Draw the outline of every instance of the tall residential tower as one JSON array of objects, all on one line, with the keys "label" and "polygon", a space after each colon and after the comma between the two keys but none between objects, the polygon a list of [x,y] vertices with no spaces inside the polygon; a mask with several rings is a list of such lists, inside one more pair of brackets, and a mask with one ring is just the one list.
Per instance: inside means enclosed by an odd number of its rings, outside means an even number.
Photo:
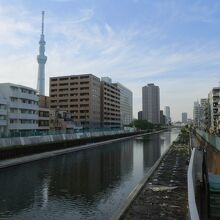
[{"label": "tall residential tower", "polygon": [[164,122],[168,125],[170,125],[171,121],[170,111],[170,107],[169,106],[165,106],[164,109],[166,120],[166,122]]},{"label": "tall residential tower", "polygon": [[188,118],[187,113],[186,112],[182,112],[182,123],[187,124]]},{"label": "tall residential tower", "polygon": [[158,86],[156,86],[152,83],[146,86],[142,87],[142,106],[143,104],[142,119],[145,120],[146,120],[152,123],[159,124],[160,122],[160,90]]},{"label": "tall residential tower", "polygon": [[38,65],[38,75],[37,90],[40,96],[41,95],[45,95],[45,64],[47,60],[47,58],[44,53],[45,53],[45,45],[46,43],[44,39],[44,11],[42,11],[42,24],[41,35],[39,43],[40,47],[39,48],[39,55],[37,57]]}]

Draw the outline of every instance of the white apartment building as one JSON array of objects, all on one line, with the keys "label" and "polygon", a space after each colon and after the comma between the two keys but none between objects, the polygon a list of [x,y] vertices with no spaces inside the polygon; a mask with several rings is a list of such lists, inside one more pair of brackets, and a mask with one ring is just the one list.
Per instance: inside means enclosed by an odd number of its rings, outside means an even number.
[{"label": "white apartment building", "polygon": [[164,111],[166,119],[165,123],[168,125],[171,123],[171,118],[170,111],[170,107],[169,106],[165,106],[164,109]]},{"label": "white apartment building", "polygon": [[0,98],[0,134],[4,134],[6,133],[7,125],[7,100],[5,98],[1,97]]},{"label": "white apartment building", "polygon": [[121,126],[128,125],[132,122],[133,116],[133,95],[131,91],[132,90],[130,90],[118,82],[114,84],[119,88],[120,92],[120,112],[121,122]]},{"label": "white apartment building", "polygon": [[[0,83],[0,96],[3,101],[0,102],[0,105],[3,110],[1,114],[5,114],[5,108],[7,113],[2,119],[7,121],[5,128],[1,130],[7,134],[11,134],[19,132],[22,133],[26,133],[34,131],[38,129],[38,109],[39,111],[38,102],[38,97],[35,90],[31,88],[23,86],[10,83]],[[5,124],[5,121],[2,123]],[[0,115],[3,116],[5,115]]]}]

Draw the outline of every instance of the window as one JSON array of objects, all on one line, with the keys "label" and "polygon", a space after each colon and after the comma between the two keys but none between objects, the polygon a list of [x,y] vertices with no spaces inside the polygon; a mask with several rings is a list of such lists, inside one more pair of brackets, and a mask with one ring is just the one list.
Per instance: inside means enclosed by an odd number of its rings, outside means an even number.
[{"label": "window", "polygon": [[68,78],[66,77],[62,77],[64,78],[59,78],[60,81],[68,80]]},{"label": "window", "polygon": [[74,77],[69,78],[72,80],[78,79],[78,77],[76,76]]},{"label": "window", "polygon": [[81,76],[80,79],[84,79],[89,78],[89,75],[85,75],[87,76]]},{"label": "window", "polygon": [[61,83],[58,85],[63,86],[68,86],[68,83]]}]

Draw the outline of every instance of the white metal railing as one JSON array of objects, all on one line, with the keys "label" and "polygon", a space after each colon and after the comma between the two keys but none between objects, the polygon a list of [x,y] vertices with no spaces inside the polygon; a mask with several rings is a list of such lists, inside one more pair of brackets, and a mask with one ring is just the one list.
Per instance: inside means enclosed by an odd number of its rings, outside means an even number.
[{"label": "white metal railing", "polygon": [[188,199],[189,215],[189,219],[192,220],[200,220],[199,215],[195,198],[196,196],[196,190],[197,184],[196,186],[197,181],[197,177],[198,167],[196,163],[200,162],[201,164],[202,162],[202,160],[198,160],[200,155],[197,154],[201,153],[202,155],[202,152],[197,150],[196,148],[193,148],[192,152],[188,169],[187,177],[188,191]]}]

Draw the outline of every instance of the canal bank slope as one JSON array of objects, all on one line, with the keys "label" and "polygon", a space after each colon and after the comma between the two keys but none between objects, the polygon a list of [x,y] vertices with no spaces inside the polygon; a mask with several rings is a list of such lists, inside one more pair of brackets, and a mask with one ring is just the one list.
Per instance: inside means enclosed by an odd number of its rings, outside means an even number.
[{"label": "canal bank slope", "polygon": [[135,189],[129,196],[125,204],[113,218],[114,219],[145,219],[149,220],[150,219],[154,220],[161,219],[174,219],[183,220],[187,219],[188,210],[187,203],[187,172],[189,156],[189,152],[188,139],[185,133],[180,133],[177,141],[173,143],[169,150],[160,158],[151,170],[144,179]]}]

